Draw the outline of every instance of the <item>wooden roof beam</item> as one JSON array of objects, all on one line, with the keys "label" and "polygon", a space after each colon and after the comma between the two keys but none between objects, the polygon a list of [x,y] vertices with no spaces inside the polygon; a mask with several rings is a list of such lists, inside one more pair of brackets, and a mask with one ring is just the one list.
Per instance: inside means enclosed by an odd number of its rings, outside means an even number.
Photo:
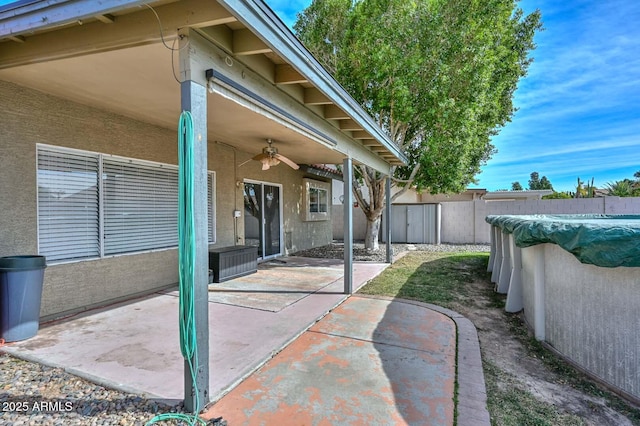
[{"label": "wooden roof beam", "polygon": [[113,15],[109,14],[103,14],[99,15],[96,15],[95,18],[101,22],[107,24],[111,24],[115,22],[115,18]]},{"label": "wooden roof beam", "polygon": [[340,129],[344,131],[363,131],[362,126],[357,123],[354,120],[350,119],[348,120],[341,120],[340,123]]},{"label": "wooden roof beam", "polygon": [[245,55],[251,55],[268,53],[272,51],[270,47],[266,45],[263,41],[251,32],[252,31],[244,27],[244,29],[233,31],[233,53],[240,56]]},{"label": "wooden roof beam", "polygon": [[289,64],[277,64],[275,70],[275,84],[298,84],[307,82],[308,80],[303,76]]},{"label": "wooden roof beam", "polygon": [[368,132],[364,131],[354,131],[352,135],[353,138],[359,140],[374,140],[374,139]]},{"label": "wooden roof beam", "polygon": [[208,40],[216,44],[223,49],[228,52],[233,52],[233,32],[228,26],[224,25],[213,26],[200,28],[196,29],[198,33]]},{"label": "wooden roof beam", "polygon": [[308,105],[327,105],[334,103],[330,99],[316,88],[307,88],[304,92],[304,103]]},{"label": "wooden roof beam", "polygon": [[346,120],[350,118],[343,110],[334,104],[325,105],[324,110],[324,119],[341,120]]}]

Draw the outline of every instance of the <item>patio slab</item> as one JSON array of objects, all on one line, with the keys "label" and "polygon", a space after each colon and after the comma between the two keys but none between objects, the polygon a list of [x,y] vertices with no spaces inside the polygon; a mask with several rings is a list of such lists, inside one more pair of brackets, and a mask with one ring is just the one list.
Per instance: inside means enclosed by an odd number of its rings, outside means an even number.
[{"label": "patio slab", "polygon": [[[304,424],[309,425],[349,424],[358,425],[380,424],[452,426],[485,426],[490,425],[478,338],[473,324],[458,313],[437,306],[414,301],[368,296],[342,294],[343,282],[326,269],[340,271],[343,263],[333,260],[298,258],[286,258],[281,262],[261,265],[257,275],[273,273],[287,283],[281,290],[284,294],[296,294],[295,300],[277,309],[282,300],[275,299],[270,310],[209,301],[210,377],[211,402],[201,416],[206,419],[221,417],[230,425]],[[177,292],[167,291],[94,311],[55,323],[45,324],[35,338],[5,345],[2,350],[22,358],[58,367],[102,385],[173,403],[183,400],[184,363],[179,347]],[[354,289],[358,289],[389,265],[359,262],[354,264]],[[235,291],[271,297],[274,288],[265,283],[279,281],[271,278],[258,285],[252,279],[234,284]],[[295,268],[308,268],[302,282],[286,281],[300,271]],[[309,287],[308,279],[323,281]]]},{"label": "patio slab", "polygon": [[283,260],[279,259],[269,262],[260,265],[260,273],[246,276],[221,283],[209,284],[209,301],[219,303],[277,312],[316,292],[328,293],[327,287],[336,282],[343,283],[343,266],[341,262],[333,261],[326,261],[312,266],[306,261],[301,258],[291,257]]},{"label": "patio slab", "polygon": [[351,297],[303,334],[280,353],[209,409],[203,417],[207,419],[222,417],[231,425],[270,425],[283,424],[326,425],[336,424],[367,425],[377,424],[449,426],[454,423],[454,391],[456,376],[456,324],[451,318],[433,310],[396,300],[383,300],[356,296]]},{"label": "patio slab", "polygon": [[[107,386],[177,403],[184,398],[184,361],[180,352],[179,341],[177,291],[164,291],[146,297],[87,312],[66,320],[42,325],[37,335],[30,339],[5,345],[2,350],[19,357],[49,365],[63,368],[72,373]],[[210,385],[211,400],[216,400],[343,300],[342,262],[334,260],[289,257],[281,259],[287,263],[269,262],[261,266],[258,272],[245,282],[253,281],[267,270],[273,276],[274,265],[279,265],[275,273],[282,282],[286,282],[297,299],[276,311],[209,301]],[[385,269],[388,264],[354,263],[354,288],[358,288]],[[292,277],[305,268],[305,281],[300,281],[297,290]],[[266,292],[269,288],[256,285],[256,293]],[[315,284],[312,289],[306,285],[311,276]],[[327,274],[327,268],[336,271]]]}]

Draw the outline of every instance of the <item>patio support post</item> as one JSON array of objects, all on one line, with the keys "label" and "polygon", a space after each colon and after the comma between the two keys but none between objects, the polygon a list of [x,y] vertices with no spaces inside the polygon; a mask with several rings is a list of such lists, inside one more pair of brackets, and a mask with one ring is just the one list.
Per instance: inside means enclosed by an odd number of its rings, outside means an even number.
[{"label": "patio support post", "polygon": [[353,176],[352,159],[348,157],[343,160],[344,196],[344,283],[344,294],[353,294],[353,205]]},{"label": "patio support post", "polygon": [[391,243],[391,172],[387,177],[386,181],[385,194],[385,218],[386,226],[385,230],[386,234],[386,263],[393,263],[393,253]]},{"label": "patio support post", "polygon": [[198,364],[193,363],[195,371],[193,379],[186,359],[184,365],[184,409],[195,414],[196,409],[202,409],[209,401],[209,332],[208,309],[208,228],[207,189],[207,92],[204,71],[200,74],[194,53],[196,40],[192,40],[190,45],[188,29],[180,42],[181,110],[192,112],[195,144],[194,177],[194,204],[193,208],[195,224],[195,260],[194,303],[197,350],[191,361],[197,359]]}]

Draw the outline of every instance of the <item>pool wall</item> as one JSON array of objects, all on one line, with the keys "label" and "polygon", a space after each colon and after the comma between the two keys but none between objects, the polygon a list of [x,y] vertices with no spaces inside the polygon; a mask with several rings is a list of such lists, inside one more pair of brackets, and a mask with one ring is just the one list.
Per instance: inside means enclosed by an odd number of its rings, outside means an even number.
[{"label": "pool wall", "polygon": [[492,280],[496,285],[496,291],[508,294],[505,309],[509,312],[518,312],[522,310],[525,321],[537,339],[545,342],[566,359],[620,393],[636,402],[640,402],[640,267],[604,267],[582,263],[571,253],[556,244],[543,243],[525,247],[518,247],[510,230],[504,231],[497,226],[492,226],[491,237],[492,251],[488,268],[492,273]]}]

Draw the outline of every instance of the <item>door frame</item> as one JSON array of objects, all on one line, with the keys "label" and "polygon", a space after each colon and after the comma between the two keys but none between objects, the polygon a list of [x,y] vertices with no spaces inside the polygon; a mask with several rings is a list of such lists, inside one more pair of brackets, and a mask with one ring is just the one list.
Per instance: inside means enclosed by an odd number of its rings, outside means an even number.
[{"label": "door frame", "polygon": [[[264,205],[264,185],[275,186],[279,188],[279,204],[280,208],[279,221],[279,232],[280,250],[279,252],[268,256],[264,256],[265,247],[264,240],[265,236],[264,227],[265,225],[264,208],[261,208],[261,216],[260,223],[262,228],[261,233],[262,240],[260,243],[263,251],[258,253],[258,260],[269,260],[283,255],[284,233],[283,227],[284,225],[283,184],[272,182],[258,180],[245,178],[243,181],[243,199],[244,197],[244,183],[259,184],[262,186],[261,196],[263,205]],[[244,226],[244,216],[243,218],[243,228]],[[244,208],[243,213],[244,215]]]}]

